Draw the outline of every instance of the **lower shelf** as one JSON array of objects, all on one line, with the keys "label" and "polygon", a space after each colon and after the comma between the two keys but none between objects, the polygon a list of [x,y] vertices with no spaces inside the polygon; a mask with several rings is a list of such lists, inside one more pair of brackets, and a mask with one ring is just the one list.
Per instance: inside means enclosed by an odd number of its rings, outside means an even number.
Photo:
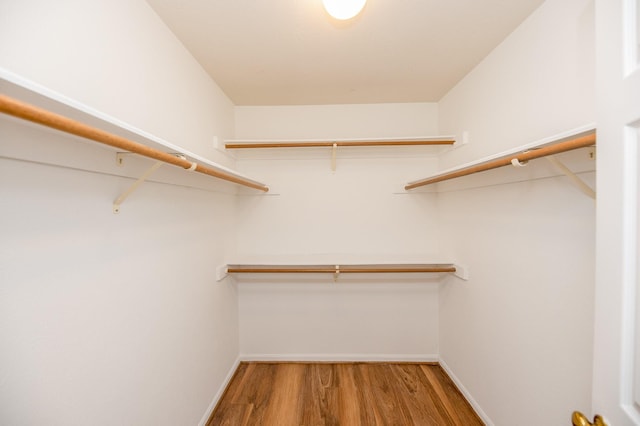
[{"label": "lower shelf", "polygon": [[335,274],[348,273],[456,273],[456,267],[452,264],[391,264],[387,265],[379,264],[373,264],[353,265],[348,265],[228,265],[226,272],[230,274],[239,273],[331,273]]},{"label": "lower shelf", "polygon": [[220,266],[217,272],[217,280],[220,281],[230,274],[236,275],[259,274],[333,274],[335,280],[342,274],[436,274],[451,273],[464,280],[468,280],[468,272],[466,267],[451,263],[408,263],[404,264],[294,264],[232,264]]}]

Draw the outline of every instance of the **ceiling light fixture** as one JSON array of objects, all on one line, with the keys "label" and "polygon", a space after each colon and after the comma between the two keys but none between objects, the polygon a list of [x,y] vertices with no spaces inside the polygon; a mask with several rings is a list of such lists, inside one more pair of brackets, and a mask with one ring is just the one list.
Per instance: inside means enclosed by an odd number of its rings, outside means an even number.
[{"label": "ceiling light fixture", "polygon": [[359,14],[363,8],[367,0],[322,0],[326,11],[333,17],[339,20],[347,20],[352,18]]}]

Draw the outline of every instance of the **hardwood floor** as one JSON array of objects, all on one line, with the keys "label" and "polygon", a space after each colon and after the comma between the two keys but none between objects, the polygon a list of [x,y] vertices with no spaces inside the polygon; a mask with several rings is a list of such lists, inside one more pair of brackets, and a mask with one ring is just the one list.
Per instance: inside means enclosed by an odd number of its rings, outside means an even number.
[{"label": "hardwood floor", "polygon": [[387,425],[391,426],[412,425],[442,425],[465,426],[484,425],[441,367],[437,364],[383,363],[241,363],[226,391],[206,425],[241,425],[313,426]]}]

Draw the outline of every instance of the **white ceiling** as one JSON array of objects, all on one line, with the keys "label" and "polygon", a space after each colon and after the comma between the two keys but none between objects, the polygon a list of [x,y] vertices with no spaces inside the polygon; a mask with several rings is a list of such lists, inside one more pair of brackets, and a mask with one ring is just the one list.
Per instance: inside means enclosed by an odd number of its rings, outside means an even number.
[{"label": "white ceiling", "polygon": [[361,15],[348,22],[337,21],[329,17],[318,0],[148,0],[149,3],[236,105],[282,105],[437,101],[524,20],[544,0],[369,0]]}]

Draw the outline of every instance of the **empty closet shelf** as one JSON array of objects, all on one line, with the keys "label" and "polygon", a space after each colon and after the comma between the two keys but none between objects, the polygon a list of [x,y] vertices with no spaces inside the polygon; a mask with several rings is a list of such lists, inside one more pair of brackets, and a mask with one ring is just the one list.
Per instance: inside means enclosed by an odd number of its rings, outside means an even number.
[{"label": "empty closet shelf", "polygon": [[[191,152],[120,120],[22,77],[0,68],[0,114],[13,117],[53,129],[113,148],[119,154],[135,154],[194,173],[265,192],[270,189],[263,183],[252,179],[222,165]],[[28,161],[36,158],[41,161],[40,153],[36,153],[32,157],[20,158]],[[87,166],[88,171],[94,170]]]},{"label": "empty closet shelf", "polygon": [[428,185],[506,166],[517,165],[524,165],[527,161],[550,156],[561,153],[577,149],[596,145],[596,134],[594,129],[592,129],[575,134],[554,138],[550,138],[543,142],[531,144],[506,153],[497,154],[459,167],[453,168],[439,174],[422,179],[410,182],[405,186],[405,190],[409,190]]},{"label": "empty closet shelf", "polygon": [[446,136],[434,136],[432,137],[400,138],[376,139],[351,139],[317,140],[313,139],[303,140],[228,140],[225,144],[225,149],[252,149],[275,148],[297,148],[330,147],[374,147],[387,146],[391,147],[410,146],[433,146],[452,145],[456,142],[454,138]]},{"label": "empty closet shelf", "polygon": [[85,124],[80,122],[4,95],[0,94],[0,112],[9,115],[87,139],[125,151],[130,152],[162,162],[207,175],[212,177],[266,192],[268,188],[263,184],[238,176],[222,170],[187,160],[185,156],[178,156],[149,147],[145,145]]}]

